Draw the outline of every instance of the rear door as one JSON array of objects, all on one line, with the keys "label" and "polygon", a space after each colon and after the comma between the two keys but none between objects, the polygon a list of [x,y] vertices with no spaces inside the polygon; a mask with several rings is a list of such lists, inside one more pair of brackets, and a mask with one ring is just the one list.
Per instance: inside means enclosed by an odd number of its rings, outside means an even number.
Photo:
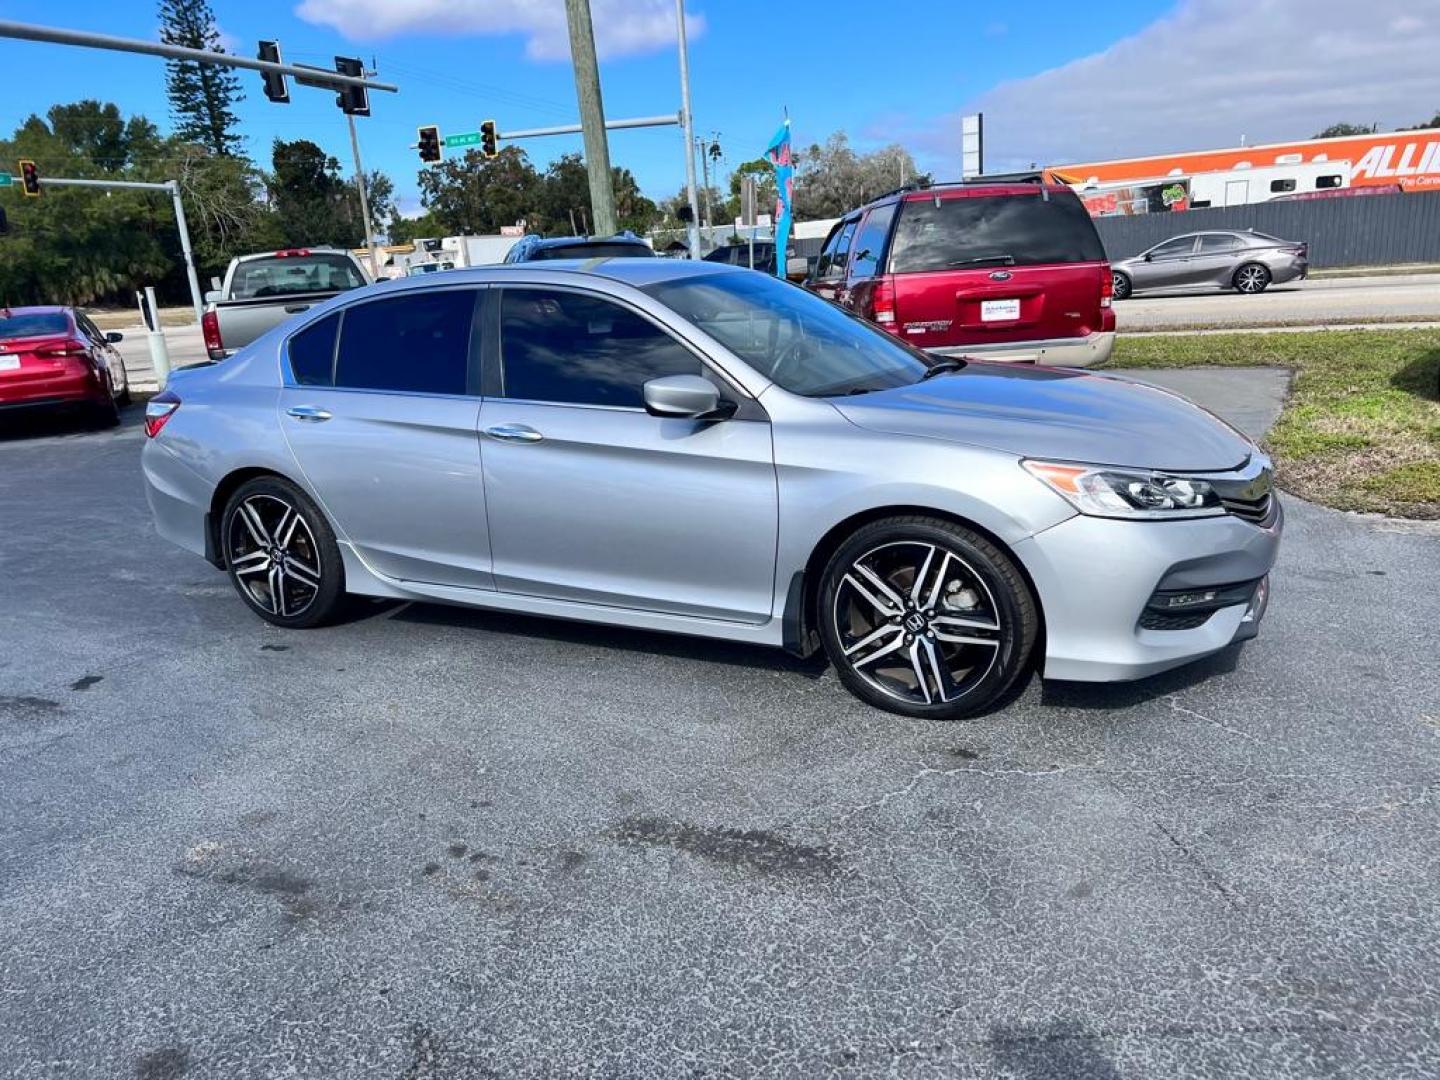
[{"label": "rear door", "polygon": [[1028,188],[1004,193],[971,192],[961,189],[910,196],[901,205],[888,263],[895,287],[896,331],[906,340],[922,348],[994,346],[1082,337],[1104,329],[1100,295],[1108,273],[1103,248],[1088,213],[1074,193]]},{"label": "rear door", "polygon": [[280,423],[294,456],[331,519],[370,567],[394,579],[475,588],[493,588],[476,424],[479,414],[478,334],[473,328],[480,289],[459,287],[419,289],[350,306],[311,325],[287,342],[287,369],[280,402]]},{"label": "rear door", "polygon": [[1211,284],[1229,284],[1239,263],[1239,258],[1245,246],[1240,238],[1228,233],[1205,233],[1199,235],[1196,250],[1189,258],[1182,282],[1188,285]]}]

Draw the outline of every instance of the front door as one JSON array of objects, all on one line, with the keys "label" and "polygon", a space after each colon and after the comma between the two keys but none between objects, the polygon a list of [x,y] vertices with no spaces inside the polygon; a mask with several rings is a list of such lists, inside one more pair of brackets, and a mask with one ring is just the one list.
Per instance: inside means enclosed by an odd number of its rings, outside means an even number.
[{"label": "front door", "polygon": [[1198,239],[1192,234],[1176,238],[1158,245],[1149,252],[1149,259],[1134,263],[1132,271],[1133,286],[1137,289],[1174,287],[1184,283],[1189,261]]},{"label": "front door", "polygon": [[457,288],[407,292],[395,297],[354,304],[306,328],[287,342],[288,367],[279,405],[281,427],[298,463],[337,529],[371,568],[393,579],[476,588],[493,588],[476,425],[479,412],[478,369],[470,350],[478,289]]},{"label": "front door", "polygon": [[706,374],[729,396],[740,397],[690,349],[640,311],[595,294],[562,288],[513,287],[502,290],[498,311],[500,355],[479,418],[496,587],[505,592],[747,623],[764,623],[772,614],[778,510],[770,426],[756,402],[748,401],[735,419],[709,421],[655,417],[643,409],[642,384],[649,379],[674,374]]}]

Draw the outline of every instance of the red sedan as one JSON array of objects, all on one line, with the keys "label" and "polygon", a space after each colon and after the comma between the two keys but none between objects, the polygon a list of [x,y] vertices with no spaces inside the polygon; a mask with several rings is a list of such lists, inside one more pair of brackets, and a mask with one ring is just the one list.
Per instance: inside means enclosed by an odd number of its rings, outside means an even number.
[{"label": "red sedan", "polygon": [[0,307],[0,415],[17,410],[72,407],[83,410],[105,427],[119,422],[119,407],[130,402],[129,383],[123,359],[113,345],[122,339],[122,334],[101,332],[82,312],[59,305],[9,308]]}]

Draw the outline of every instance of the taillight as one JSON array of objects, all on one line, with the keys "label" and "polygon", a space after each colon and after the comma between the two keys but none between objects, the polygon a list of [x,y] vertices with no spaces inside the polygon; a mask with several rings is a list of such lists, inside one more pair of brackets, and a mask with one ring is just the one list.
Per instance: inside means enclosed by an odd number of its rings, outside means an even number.
[{"label": "taillight", "polygon": [[172,391],[163,391],[150,399],[146,406],[144,424],[147,437],[155,438],[181,404],[181,399]]},{"label": "taillight", "polygon": [[84,344],[71,341],[65,341],[54,345],[37,348],[35,352],[35,356],[48,358],[83,357],[88,353]]},{"label": "taillight", "polygon": [[213,310],[208,310],[203,313],[201,322],[202,334],[207,351],[212,354],[212,359],[219,359],[213,355],[223,351],[223,343],[220,332],[217,312]]},{"label": "taillight", "polygon": [[884,330],[893,333],[898,333],[900,327],[896,324],[895,289],[893,281],[888,278],[882,278],[873,289],[870,302],[871,309],[869,317]]},{"label": "taillight", "polygon": [[1113,301],[1114,287],[1114,279],[1111,265],[1107,262],[1102,264],[1101,270],[1102,274],[1102,280],[1100,298],[1100,304],[1101,308],[1111,307]]}]

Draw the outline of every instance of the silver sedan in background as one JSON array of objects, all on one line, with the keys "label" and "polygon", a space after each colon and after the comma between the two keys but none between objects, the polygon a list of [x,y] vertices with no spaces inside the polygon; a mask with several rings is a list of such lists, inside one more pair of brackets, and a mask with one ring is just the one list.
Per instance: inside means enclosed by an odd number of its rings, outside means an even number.
[{"label": "silver sedan in background", "polygon": [[1216,288],[1254,294],[1262,292],[1271,284],[1303,279],[1309,271],[1307,243],[1289,241],[1252,231],[1205,231],[1170,238],[1137,255],[1112,263],[1115,300],[1124,299],[1137,292],[1156,289],[1189,288]]},{"label": "silver sedan in background", "polygon": [[350,291],[309,311],[219,364],[180,371],[147,406],[143,472],[158,532],[227,572],[241,600],[266,622],[297,630],[335,619],[347,594],[449,603],[827,653],[845,686],[867,703],[911,716],[950,720],[986,708],[1037,665],[1049,677],[1098,681],[1142,678],[1254,636],[1265,607],[1283,519],[1266,458],[1250,440],[1184,399],[1146,385],[1083,372],[932,357],[797,286],[743,268],[667,259],[592,259],[453,271]]}]

